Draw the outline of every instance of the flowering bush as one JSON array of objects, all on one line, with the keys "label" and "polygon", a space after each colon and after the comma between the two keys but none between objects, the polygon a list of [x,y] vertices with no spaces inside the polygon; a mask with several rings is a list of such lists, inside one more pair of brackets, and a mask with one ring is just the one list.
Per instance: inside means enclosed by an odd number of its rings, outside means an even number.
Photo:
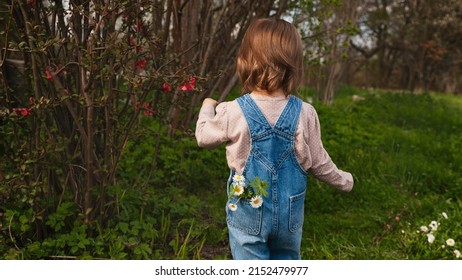
[{"label": "flowering bush", "polygon": [[[0,235],[0,258],[11,248],[21,250],[36,241],[41,242],[71,230],[79,225],[109,225],[109,221],[118,219],[120,201],[114,191],[115,187],[136,188],[121,179],[128,173],[119,169],[129,142],[139,143],[146,133],[155,134],[155,149],[151,150],[149,175],[135,172],[133,177],[148,181],[153,177],[160,181],[156,163],[161,161],[159,154],[168,129],[179,134],[190,129],[183,117],[190,111],[193,120],[193,99],[198,99],[207,77],[199,76],[195,64],[179,65],[180,51],[172,51],[168,37],[162,37],[149,19],[153,12],[153,1],[137,1],[107,2],[89,1],[78,5],[71,1],[28,1],[28,6],[21,2],[2,1],[0,8],[11,11],[0,17],[0,28],[5,36],[1,36],[0,44],[9,47],[2,55],[1,66],[10,57],[20,62],[2,69],[0,79],[0,144],[0,234],[4,217],[8,217],[9,238],[5,239]],[[61,207],[72,200],[76,206],[68,209],[69,216],[60,216],[59,231],[50,221]],[[99,233],[89,227],[88,238]],[[43,254],[36,257],[54,255],[46,248]],[[135,186],[143,190],[148,183]],[[140,3],[147,6],[140,9]],[[69,254],[77,254],[73,249]],[[138,169],[140,162],[134,164]]]},{"label": "flowering bush", "polygon": [[439,216],[437,220],[433,220],[428,223],[424,223],[417,227],[412,226],[408,224],[409,228],[401,231],[402,235],[402,242],[406,249],[409,259],[461,259],[461,254],[458,248],[462,240],[460,230],[455,221],[453,223],[446,212],[442,212]]}]

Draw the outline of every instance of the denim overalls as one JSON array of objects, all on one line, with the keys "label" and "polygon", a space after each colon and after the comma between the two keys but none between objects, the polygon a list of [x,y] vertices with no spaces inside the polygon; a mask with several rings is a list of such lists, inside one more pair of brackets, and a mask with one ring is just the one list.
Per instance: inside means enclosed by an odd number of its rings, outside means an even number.
[{"label": "denim overalls", "polygon": [[[246,94],[237,99],[248,124],[251,140],[251,150],[243,171],[247,187],[252,179],[256,177],[268,183],[268,195],[264,197],[262,206],[258,208],[251,207],[249,199],[242,199],[237,202],[237,198],[233,196],[229,198],[228,205],[234,203],[238,206],[234,212],[228,206],[226,209],[231,251],[234,259],[300,259],[300,248],[304,215],[304,205],[306,186],[306,173],[299,164],[295,156],[294,140],[302,103],[300,99],[291,95],[287,104],[274,127],[270,125],[249,94]],[[232,170],[227,186],[229,195],[231,180],[236,172]]]}]

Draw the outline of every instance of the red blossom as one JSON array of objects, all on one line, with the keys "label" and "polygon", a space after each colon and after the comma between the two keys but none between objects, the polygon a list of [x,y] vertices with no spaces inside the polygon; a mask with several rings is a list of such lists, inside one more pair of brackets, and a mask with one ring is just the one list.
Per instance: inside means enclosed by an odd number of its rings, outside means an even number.
[{"label": "red blossom", "polygon": [[144,69],[147,63],[147,60],[144,58],[139,60],[136,63],[136,67],[140,69]]},{"label": "red blossom", "polygon": [[150,106],[150,104],[149,103],[145,103],[143,107],[144,107],[144,111],[143,112],[145,116],[153,116],[154,110],[154,108]]},{"label": "red blossom", "polygon": [[195,87],[195,79],[196,81],[195,77],[191,76],[189,80],[190,80],[190,84],[194,87]]},{"label": "red blossom", "polygon": [[13,108],[13,112],[15,112],[15,113],[24,117],[31,115],[32,115],[32,109],[30,108]]},{"label": "red blossom", "polygon": [[189,83],[186,82],[177,90],[182,91],[190,91],[194,89],[195,87],[195,77],[191,76],[189,79]]},{"label": "red blossom", "polygon": [[35,7],[36,3],[36,0],[27,0],[27,4],[31,6]]},{"label": "red blossom", "polygon": [[45,71],[46,77],[48,80],[52,80],[53,78],[50,71],[48,70]]},{"label": "red blossom", "polygon": [[162,88],[164,91],[171,92],[172,90],[172,89],[168,84],[164,82],[162,86]]}]

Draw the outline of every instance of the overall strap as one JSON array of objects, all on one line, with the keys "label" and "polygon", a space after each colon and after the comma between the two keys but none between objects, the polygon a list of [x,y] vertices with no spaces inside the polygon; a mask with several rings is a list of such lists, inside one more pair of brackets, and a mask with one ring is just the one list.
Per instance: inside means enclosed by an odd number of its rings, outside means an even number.
[{"label": "overall strap", "polygon": [[272,130],[272,128],[263,114],[260,110],[255,102],[249,94],[246,94],[236,99],[241,108],[247,122],[251,138],[254,138],[256,136]]},{"label": "overall strap", "polygon": [[246,119],[251,137],[252,138],[258,137],[260,135],[269,133],[273,131],[288,136],[289,138],[293,138],[297,127],[302,104],[300,99],[293,96],[290,96],[289,100],[273,128],[272,126],[271,126],[250,95],[251,94],[246,94],[236,99]]},{"label": "overall strap", "polygon": [[295,137],[295,132],[297,127],[302,105],[302,101],[298,98],[294,96],[290,96],[290,98],[286,106],[280,116],[274,127],[274,129],[280,132],[288,135],[291,137]]}]

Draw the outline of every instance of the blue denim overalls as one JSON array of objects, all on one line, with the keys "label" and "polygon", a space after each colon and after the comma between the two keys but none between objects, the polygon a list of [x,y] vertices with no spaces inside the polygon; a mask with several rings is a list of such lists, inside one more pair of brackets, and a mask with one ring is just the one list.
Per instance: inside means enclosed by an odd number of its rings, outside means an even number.
[{"label": "blue denim overalls", "polygon": [[[251,207],[249,199],[238,200],[235,196],[229,197],[228,204],[237,204],[237,209],[226,208],[231,251],[234,259],[300,259],[300,248],[304,215],[304,205],[306,186],[306,173],[299,164],[296,158],[294,144],[295,133],[298,123],[302,101],[292,95],[274,127],[270,125],[249,94],[246,94],[237,99],[248,124],[251,140],[251,150],[243,171],[247,187],[252,179],[256,177],[268,183],[268,195],[264,197],[262,206],[258,208]],[[229,195],[231,180],[236,172],[232,170],[227,186]]]}]

